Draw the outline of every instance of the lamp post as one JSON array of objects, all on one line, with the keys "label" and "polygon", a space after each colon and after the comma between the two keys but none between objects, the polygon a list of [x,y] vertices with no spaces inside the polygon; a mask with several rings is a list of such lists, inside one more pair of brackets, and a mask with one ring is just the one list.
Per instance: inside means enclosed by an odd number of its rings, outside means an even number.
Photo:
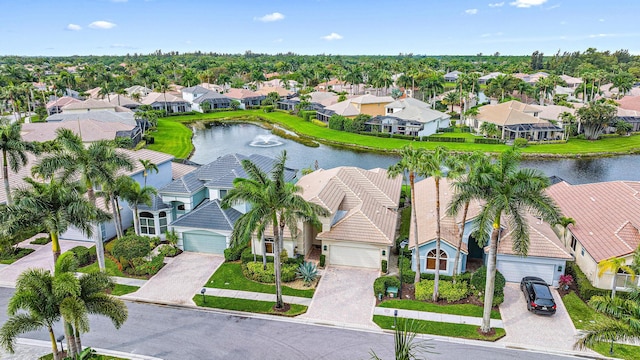
[{"label": "lamp post", "polygon": [[396,308],[394,311],[394,329],[397,329],[397,321],[398,311]]},{"label": "lamp post", "polygon": [[202,296],[203,302],[204,305],[206,302],[205,291],[206,293],[206,288],[202,288],[200,292]]},{"label": "lamp post", "polygon": [[59,343],[60,341],[60,349],[61,347],[60,351],[61,353],[64,352],[63,343],[62,341],[66,338],[65,337],[64,335],[61,335],[56,338],[56,339]]}]

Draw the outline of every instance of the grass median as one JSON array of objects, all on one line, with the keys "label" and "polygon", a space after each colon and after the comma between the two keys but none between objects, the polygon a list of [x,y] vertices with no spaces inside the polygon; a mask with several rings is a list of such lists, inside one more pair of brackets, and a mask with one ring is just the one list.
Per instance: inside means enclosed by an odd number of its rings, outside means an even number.
[{"label": "grass median", "polygon": [[111,292],[111,295],[118,296],[125,295],[136,291],[141,287],[128,285],[120,284],[116,284]]},{"label": "grass median", "polygon": [[221,309],[248,312],[255,313],[277,315],[291,317],[305,313],[307,310],[307,306],[296,304],[289,304],[290,307],[288,311],[284,312],[280,312],[273,309],[275,302],[242,299],[210,296],[195,295],[193,299],[197,306],[204,307]]},{"label": "grass median", "polygon": [[[488,336],[483,335],[478,331],[479,327],[475,325],[446,323],[423,320],[417,320],[398,318],[397,321],[406,321],[413,322],[414,326],[414,331],[417,333],[468,339],[491,341],[495,341],[505,336],[506,334],[505,330],[501,328],[494,328],[495,334]],[[373,320],[380,328],[390,330],[394,329],[394,317],[374,315]]]},{"label": "grass median", "polygon": [[[420,301],[414,300],[401,300],[394,299],[385,301],[378,305],[379,307],[388,308],[392,308],[436,313],[456,315],[483,318],[483,308],[473,304],[460,304],[442,305]],[[491,310],[491,319],[501,319],[500,311]]]}]

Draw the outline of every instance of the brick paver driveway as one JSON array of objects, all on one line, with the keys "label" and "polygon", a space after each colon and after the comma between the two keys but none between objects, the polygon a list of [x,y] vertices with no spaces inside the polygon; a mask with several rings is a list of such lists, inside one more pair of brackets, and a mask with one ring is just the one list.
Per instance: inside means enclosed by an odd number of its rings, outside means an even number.
[{"label": "brick paver driveway", "polygon": [[379,275],[379,270],[344,267],[335,267],[331,266],[326,269],[307,312],[298,318],[312,320],[318,322],[336,323],[362,327],[377,327],[372,321],[373,310],[375,305],[375,298],[373,294],[373,282]]},{"label": "brick paver driveway", "polygon": [[210,277],[224,261],[224,257],[220,255],[186,252],[183,253],[172,259],[172,261],[164,266],[161,270],[136,292],[122,297],[123,298],[173,304],[188,304],[193,305],[192,297],[199,292]]},{"label": "brick paver driveway", "polygon": [[577,339],[576,331],[563,303],[556,289],[550,288],[557,306],[556,314],[549,316],[534,314],[528,311],[524,296],[517,283],[507,283],[505,290],[505,300],[500,309],[504,327],[507,335],[499,342],[531,346],[537,348],[546,348],[562,350],[573,350],[573,345]]}]

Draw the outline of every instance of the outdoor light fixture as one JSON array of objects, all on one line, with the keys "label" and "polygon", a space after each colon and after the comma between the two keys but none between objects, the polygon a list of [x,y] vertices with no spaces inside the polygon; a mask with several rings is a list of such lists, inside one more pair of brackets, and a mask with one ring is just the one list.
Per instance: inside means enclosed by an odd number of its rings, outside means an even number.
[{"label": "outdoor light fixture", "polygon": [[323,248],[324,251],[327,251],[327,245],[324,245]]},{"label": "outdoor light fixture", "polygon": [[558,267],[558,272],[561,272],[562,271],[562,267],[560,264]]},{"label": "outdoor light fixture", "polygon": [[200,292],[202,296],[203,302],[204,303],[206,303],[206,298],[205,296],[206,288],[202,288]]},{"label": "outdoor light fixture", "polygon": [[61,348],[60,352],[63,352],[64,351],[63,347],[63,343],[62,342],[65,338],[65,336],[63,335],[59,335],[61,336],[58,336],[56,340],[59,342],[60,342],[60,346]]},{"label": "outdoor light fixture", "polygon": [[395,329],[397,325],[397,321],[398,311],[396,308],[394,311],[394,327]]},{"label": "outdoor light fixture", "polygon": [[384,250],[382,250],[382,256],[385,256],[386,255],[386,251]]}]

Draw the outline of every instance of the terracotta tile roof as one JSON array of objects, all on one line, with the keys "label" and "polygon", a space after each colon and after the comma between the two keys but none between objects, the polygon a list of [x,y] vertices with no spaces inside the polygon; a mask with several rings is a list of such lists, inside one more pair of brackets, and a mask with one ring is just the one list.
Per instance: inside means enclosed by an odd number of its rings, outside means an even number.
[{"label": "terracotta tile roof", "polygon": [[294,94],[294,92],[279,86],[264,86],[257,90],[256,89],[256,93],[266,96],[270,93],[272,92],[276,92],[281,97],[289,96],[293,94]]},{"label": "terracotta tile roof", "polygon": [[551,124],[550,122],[531,115],[535,112],[541,112],[542,109],[513,100],[503,103],[495,105],[486,105],[479,108],[478,120],[485,121],[501,126],[524,124]]},{"label": "terracotta tile roof", "polygon": [[620,108],[631,110],[640,111],[640,96],[624,96],[624,97],[616,101],[620,104]]},{"label": "terracotta tile roof", "polygon": [[569,229],[596,262],[610,258],[623,256],[632,253],[640,244],[640,236],[638,232],[640,228],[640,182],[619,181],[577,185],[571,185],[565,182],[561,182],[550,187],[547,191],[560,207],[564,215],[575,219],[576,225],[570,225]]},{"label": "terracotta tile roof", "polygon": [[223,95],[225,95],[230,98],[235,99],[242,99],[260,97],[265,96],[261,94],[247,89],[243,89],[231,88]]},{"label": "terracotta tile roof", "polygon": [[[564,249],[564,246],[549,224],[542,221],[529,214],[525,214],[526,220],[529,227],[529,247],[527,256],[555,258],[570,260],[574,258]],[[503,234],[498,246],[498,253],[509,255],[520,255],[513,251],[513,241],[512,232],[508,229]],[[501,223],[507,223],[506,220]]]},{"label": "terracotta tile roof", "polygon": [[63,111],[68,110],[79,110],[108,109],[114,109],[114,112],[116,106],[111,104],[107,101],[103,101],[91,98],[84,101],[71,103],[63,107]]},{"label": "terracotta tile roof", "polygon": [[49,102],[47,103],[46,108],[50,108],[54,106],[61,107],[68,105],[68,104],[82,102],[79,100],[71,97],[65,96],[62,97],[57,99]]},{"label": "terracotta tile roof", "polygon": [[302,177],[297,184],[303,189],[302,196],[308,201],[321,205],[329,210],[334,223],[329,230],[316,235],[320,239],[325,239],[351,241],[392,245],[394,241],[398,217],[396,210],[398,206],[402,180],[400,176],[392,179],[388,179],[386,170],[380,169],[366,170],[354,167],[340,167],[328,170],[320,169]]},{"label": "terracotta tile roof", "polygon": [[22,134],[23,140],[32,142],[33,141],[43,142],[55,139],[57,135],[55,131],[59,128],[66,128],[71,130],[76,134],[82,134],[83,142],[92,142],[100,140],[114,140],[118,131],[129,131],[137,126],[118,122],[103,122],[91,119],[84,119],[80,121],[53,122],[43,123],[26,123],[22,125]]}]

